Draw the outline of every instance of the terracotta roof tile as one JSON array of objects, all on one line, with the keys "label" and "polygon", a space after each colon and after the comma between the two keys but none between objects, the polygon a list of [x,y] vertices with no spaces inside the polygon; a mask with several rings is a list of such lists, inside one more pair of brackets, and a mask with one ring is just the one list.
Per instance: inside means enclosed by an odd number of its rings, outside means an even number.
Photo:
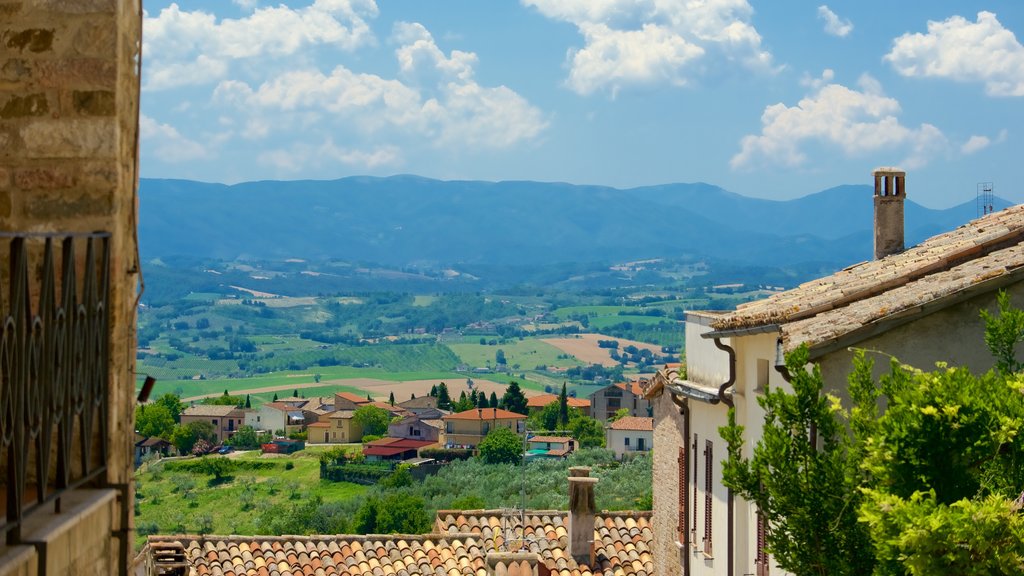
[{"label": "terracotta roof tile", "polygon": [[609,425],[609,428],[616,430],[641,431],[653,431],[653,417],[639,417],[627,416],[619,419]]},{"label": "terracotta roof tile", "polygon": [[508,419],[526,419],[527,416],[498,408],[476,408],[444,416],[442,420],[485,420]]},{"label": "terracotta roof tile", "polygon": [[595,574],[620,574],[625,576],[654,573],[650,552],[652,536],[649,512],[616,512],[599,514],[595,520],[594,549],[596,559],[594,566],[578,565],[567,553],[566,513],[559,511],[528,511],[523,523],[518,515],[503,516],[500,510],[439,511],[435,523],[436,534],[422,536],[410,535],[242,537],[153,536],[151,542],[181,542],[195,574],[214,574],[242,576],[308,575],[331,576],[346,574],[369,576],[428,574],[486,575],[486,553],[501,548],[506,532],[512,539],[509,545],[537,553],[552,573],[591,576]]}]

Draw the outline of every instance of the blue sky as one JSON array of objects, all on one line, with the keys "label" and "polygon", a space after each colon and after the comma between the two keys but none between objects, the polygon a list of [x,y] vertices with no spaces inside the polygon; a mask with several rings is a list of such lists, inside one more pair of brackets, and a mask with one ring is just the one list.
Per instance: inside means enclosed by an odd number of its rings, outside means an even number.
[{"label": "blue sky", "polygon": [[840,184],[869,183],[872,167],[897,164],[908,171],[908,197],[931,207],[945,207],[974,199],[978,182],[992,181],[999,196],[1024,203],[1024,165],[1019,156],[1024,128],[1024,3],[1014,0],[992,2],[836,0],[828,4],[748,0],[320,0],[269,2],[260,0],[147,1],[143,52],[142,175],[224,182],[271,179],[330,179],[354,175],[417,174],[441,179],[540,180],[627,187],[674,182],[708,182],[745,195],[787,200]]}]

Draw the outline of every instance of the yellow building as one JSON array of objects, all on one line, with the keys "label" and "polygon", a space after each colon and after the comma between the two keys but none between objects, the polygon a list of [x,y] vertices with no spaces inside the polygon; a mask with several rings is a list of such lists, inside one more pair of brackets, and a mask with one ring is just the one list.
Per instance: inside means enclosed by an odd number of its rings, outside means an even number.
[{"label": "yellow building", "polygon": [[445,416],[441,419],[445,422],[446,447],[462,447],[475,448],[486,435],[491,431],[498,428],[508,428],[518,433],[522,433],[525,427],[526,416],[506,410],[495,408],[476,408]]}]

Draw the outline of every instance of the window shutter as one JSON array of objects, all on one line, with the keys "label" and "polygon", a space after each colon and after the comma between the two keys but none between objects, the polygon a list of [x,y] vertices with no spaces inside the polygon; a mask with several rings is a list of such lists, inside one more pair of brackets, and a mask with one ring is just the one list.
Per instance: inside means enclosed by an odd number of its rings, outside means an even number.
[{"label": "window shutter", "polygon": [[677,463],[678,467],[678,542],[682,545],[686,540],[686,535],[688,511],[687,509],[688,467],[686,438],[681,446],[679,446]]},{"label": "window shutter", "polygon": [[708,555],[712,555],[712,516],[713,494],[712,480],[713,454],[713,442],[708,438],[706,445],[704,454],[705,458],[705,506],[704,529],[704,553]]},{"label": "window shutter", "polygon": [[693,479],[693,522],[691,528],[691,544],[695,547],[697,542],[696,535],[697,524],[698,480],[698,461],[696,457],[698,444],[698,435],[694,433],[694,437],[692,447],[692,454],[694,454]]},{"label": "window shutter", "polygon": [[768,556],[766,552],[766,520],[758,508],[756,516],[756,555],[755,560],[756,572],[756,576],[769,576],[769,567]]}]

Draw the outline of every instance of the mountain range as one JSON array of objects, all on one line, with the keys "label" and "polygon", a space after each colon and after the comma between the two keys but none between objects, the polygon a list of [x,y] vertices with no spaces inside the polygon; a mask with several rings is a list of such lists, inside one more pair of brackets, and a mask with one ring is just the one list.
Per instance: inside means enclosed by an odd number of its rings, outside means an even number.
[{"label": "mountain range", "polygon": [[[140,186],[140,244],[145,259],[182,255],[229,260],[338,259],[395,266],[476,264],[499,265],[540,265],[559,262],[610,262],[651,258],[693,256],[735,263],[781,266],[810,262],[841,265],[868,259],[872,256],[872,188],[865,185],[844,185],[788,201],[749,198],[706,183],[670,184],[625,189],[597,186],[521,181],[443,181],[405,175],[382,178],[354,177],[328,181],[260,181],[228,185],[165,179],[142,179]],[[977,217],[974,199],[945,210],[929,209],[913,201],[913,190],[908,190],[905,227],[908,246]],[[1009,204],[998,199],[997,209]]]}]

